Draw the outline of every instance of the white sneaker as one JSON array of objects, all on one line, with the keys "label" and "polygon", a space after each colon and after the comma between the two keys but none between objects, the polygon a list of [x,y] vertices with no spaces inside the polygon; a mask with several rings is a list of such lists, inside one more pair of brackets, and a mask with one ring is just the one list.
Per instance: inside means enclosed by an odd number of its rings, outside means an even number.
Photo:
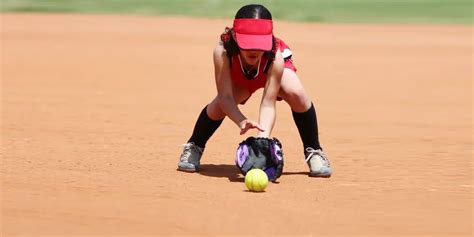
[{"label": "white sneaker", "polygon": [[326,154],[320,149],[316,150],[310,147],[309,147],[305,149],[305,159],[310,169],[310,171],[309,176],[314,177],[321,177],[328,178],[331,176],[332,172],[329,161]]},{"label": "white sneaker", "polygon": [[198,171],[200,164],[200,160],[203,152],[203,148],[200,147],[191,142],[183,145],[183,151],[181,155],[180,160],[178,164],[178,170],[182,171],[193,172]]}]

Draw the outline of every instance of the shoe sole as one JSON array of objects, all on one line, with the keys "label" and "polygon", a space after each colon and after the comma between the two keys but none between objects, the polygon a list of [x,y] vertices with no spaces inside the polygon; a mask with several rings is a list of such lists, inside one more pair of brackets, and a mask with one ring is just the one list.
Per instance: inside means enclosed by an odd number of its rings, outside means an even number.
[{"label": "shoe sole", "polygon": [[193,173],[198,171],[198,169],[194,168],[195,169],[189,168],[189,169],[178,167],[177,170],[180,171],[184,172]]},{"label": "shoe sole", "polygon": [[331,177],[330,173],[329,175],[325,174],[311,174],[310,172],[309,176],[311,177],[322,178],[329,178]]},{"label": "shoe sole", "polygon": [[332,173],[328,172],[310,172],[309,175],[310,177],[314,177],[327,178],[331,177]]}]

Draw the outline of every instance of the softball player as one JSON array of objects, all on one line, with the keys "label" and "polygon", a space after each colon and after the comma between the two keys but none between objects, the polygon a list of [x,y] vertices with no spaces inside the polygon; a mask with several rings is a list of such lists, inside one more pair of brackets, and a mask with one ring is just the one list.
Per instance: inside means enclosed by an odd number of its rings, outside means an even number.
[{"label": "softball player", "polygon": [[[226,28],[219,43],[215,48],[213,54],[217,95],[201,112],[196,122],[191,136],[185,145],[178,164],[178,171],[196,172],[199,168],[200,160],[207,141],[219,127],[226,116],[230,118],[240,129],[240,135],[244,134],[250,129],[258,129],[258,137],[269,137],[273,128],[276,116],[275,105],[277,100],[285,100],[291,108],[293,117],[304,146],[304,156],[310,170],[309,175],[313,177],[330,177],[332,173],[329,161],[322,149],[319,141],[316,111],[301,82],[291,59],[292,53],[290,49],[284,42],[273,35],[273,25],[271,13],[262,5],[252,4],[241,7],[236,14],[233,24],[233,28]],[[248,118],[238,109],[238,104],[244,104],[257,89],[264,88],[259,114],[258,122]]]}]

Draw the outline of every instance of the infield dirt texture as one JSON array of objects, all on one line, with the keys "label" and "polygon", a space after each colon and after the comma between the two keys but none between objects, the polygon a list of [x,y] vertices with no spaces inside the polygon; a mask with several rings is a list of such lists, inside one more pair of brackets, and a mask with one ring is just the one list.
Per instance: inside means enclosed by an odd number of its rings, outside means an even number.
[{"label": "infield dirt texture", "polygon": [[[286,103],[279,101],[277,121],[272,135],[282,140],[286,160],[284,173],[277,184],[270,183],[264,193],[247,193],[243,178],[234,164],[234,154],[238,143],[244,139],[235,125],[227,118],[209,142],[202,160],[202,172],[189,174],[175,171],[182,147],[190,135],[199,112],[216,94],[213,75],[212,50],[225,26],[231,26],[231,20],[210,20],[193,18],[46,14],[20,14],[2,13],[1,87],[1,208],[0,236],[169,236],[173,235],[236,236],[472,236],[472,27],[445,25],[360,25],[275,22],[275,34],[286,41],[293,51],[298,73],[317,108],[321,141],[333,165],[334,173],[330,179],[309,178],[298,133]],[[257,119],[261,90],[242,109],[249,118]]]}]

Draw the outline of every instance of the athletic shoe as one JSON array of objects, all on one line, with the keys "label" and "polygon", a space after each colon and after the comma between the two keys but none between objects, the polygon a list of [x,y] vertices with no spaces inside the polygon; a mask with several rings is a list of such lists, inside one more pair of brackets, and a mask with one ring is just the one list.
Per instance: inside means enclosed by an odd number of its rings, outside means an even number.
[{"label": "athletic shoe", "polygon": [[180,160],[178,164],[178,170],[182,171],[193,172],[197,171],[199,168],[200,164],[200,160],[203,152],[203,148],[200,147],[191,142],[190,143],[184,144],[183,147],[183,151],[181,155]]},{"label": "athletic shoe", "polygon": [[309,147],[305,149],[305,155],[306,159],[305,159],[310,169],[310,171],[309,176],[314,177],[323,177],[328,178],[332,175],[332,170],[330,166],[330,163],[325,153],[320,149],[316,150],[310,147]]}]

